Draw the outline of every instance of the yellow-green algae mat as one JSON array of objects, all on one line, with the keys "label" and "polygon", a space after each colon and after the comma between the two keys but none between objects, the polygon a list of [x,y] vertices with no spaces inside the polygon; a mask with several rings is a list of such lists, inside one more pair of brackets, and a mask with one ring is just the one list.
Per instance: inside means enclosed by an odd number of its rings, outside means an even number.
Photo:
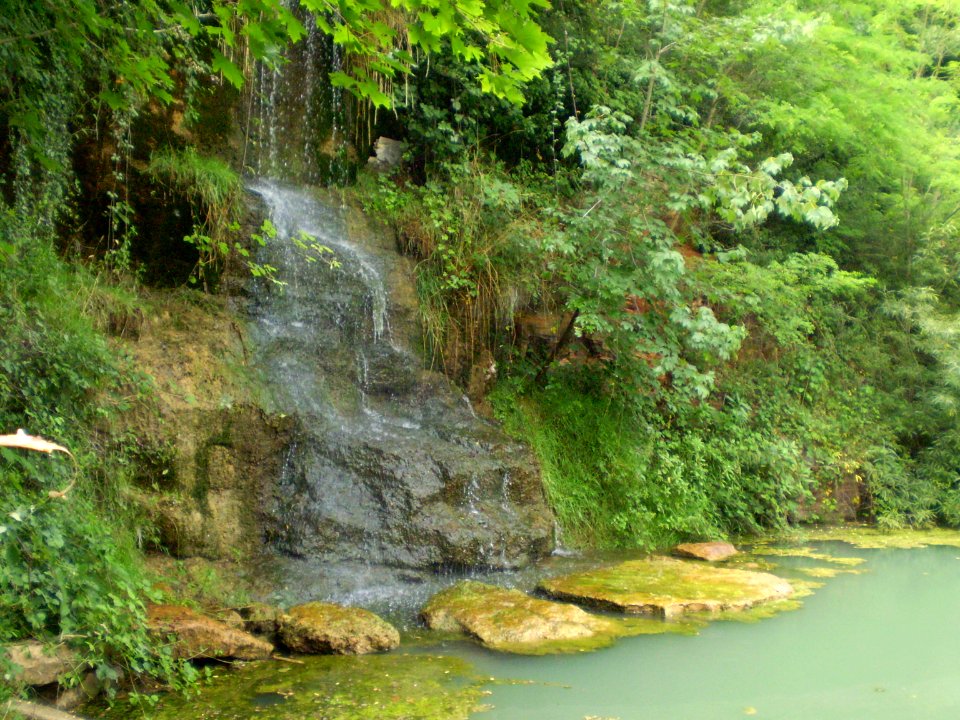
[{"label": "yellow-green algae mat", "polygon": [[421,612],[421,617],[429,628],[444,632],[462,633],[491,649],[519,654],[536,655],[590,651],[610,645],[619,637],[670,632],[695,634],[701,624],[694,622],[665,622],[648,618],[622,618],[592,614],[575,605],[536,598],[518,590],[502,588],[474,581],[462,581],[434,595]]},{"label": "yellow-green algae mat", "polygon": [[889,530],[866,526],[838,526],[807,529],[800,535],[807,541],[835,541],[844,542],[862,549],[916,549],[931,546],[939,546],[960,547],[960,530],[941,528]]},{"label": "yellow-green algae mat", "polygon": [[795,592],[790,582],[769,573],[715,566],[700,562],[655,556],[621,563],[614,566],[557,577],[542,581],[538,588],[553,598],[622,613],[647,615],[667,619],[675,618],[687,613],[715,613],[744,610],[768,602],[786,599]]},{"label": "yellow-green algae mat", "polygon": [[[482,699],[487,693],[481,686],[490,679],[477,677],[468,663],[456,658],[417,654],[390,653],[382,655],[343,656],[305,656],[287,663],[263,661],[232,670],[222,669],[197,695],[189,697],[171,693],[161,699],[157,708],[149,711],[148,716],[154,720],[301,720],[466,720],[473,712],[484,709]],[[101,717],[108,719],[131,718],[131,708],[118,705]]]}]

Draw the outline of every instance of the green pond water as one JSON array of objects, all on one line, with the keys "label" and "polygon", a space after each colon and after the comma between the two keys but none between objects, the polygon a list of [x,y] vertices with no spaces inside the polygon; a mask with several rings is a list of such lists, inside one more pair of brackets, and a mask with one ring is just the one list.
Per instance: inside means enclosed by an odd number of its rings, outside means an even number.
[{"label": "green pond water", "polygon": [[[507,720],[608,720],[706,720],[747,717],[816,720],[931,720],[960,718],[960,549],[954,546],[913,549],[855,549],[846,544],[821,543],[814,549],[834,555],[866,558],[856,574],[845,572],[829,578],[797,609],[755,622],[711,622],[695,636],[668,634],[627,638],[596,652],[538,657],[498,654],[463,641],[413,643],[392,654],[363,658],[310,658],[305,665],[263,664],[223,676],[197,699],[165,701],[162,717],[299,720],[349,720],[368,718]],[[773,557],[778,575],[800,579],[829,565],[817,558]]]}]

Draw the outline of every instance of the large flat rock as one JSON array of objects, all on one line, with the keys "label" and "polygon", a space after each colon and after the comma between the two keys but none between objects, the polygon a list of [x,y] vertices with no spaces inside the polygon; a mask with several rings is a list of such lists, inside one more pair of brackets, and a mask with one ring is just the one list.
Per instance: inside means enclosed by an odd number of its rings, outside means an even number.
[{"label": "large flat rock", "polygon": [[422,610],[421,617],[430,629],[464,633],[493,649],[521,652],[558,651],[580,649],[584,646],[607,644],[627,631],[614,619],[595,616],[574,605],[534,598],[518,590],[506,589],[472,581],[464,581],[450,587],[435,595]]},{"label": "large flat rock", "polygon": [[668,619],[692,612],[716,612],[744,610],[764,602],[786,598],[794,592],[790,583],[769,573],[723,568],[664,557],[651,557],[626,562],[610,567],[548,579],[541,582],[540,589],[553,598],[628,614],[642,614]]}]

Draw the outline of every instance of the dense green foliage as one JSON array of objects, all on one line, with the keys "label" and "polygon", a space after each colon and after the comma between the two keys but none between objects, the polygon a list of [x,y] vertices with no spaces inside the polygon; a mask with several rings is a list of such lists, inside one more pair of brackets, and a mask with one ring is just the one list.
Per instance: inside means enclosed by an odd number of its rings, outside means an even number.
[{"label": "dense green foliage", "polygon": [[372,205],[394,219],[406,247],[421,257],[419,280],[433,350],[449,371],[467,379],[471,358],[496,356],[501,382],[493,397],[497,412],[518,435],[530,437],[543,462],[550,498],[571,541],[610,546],[655,546],[683,538],[741,532],[852,512],[888,526],[957,521],[956,396],[957,249],[960,9],[954,2],[771,3],[652,0],[634,3],[562,3],[543,22],[562,42],[550,73],[528,87],[524,109],[480,107],[466,71],[440,59],[410,92],[408,136],[426,162],[411,165],[424,178],[420,186],[381,184]]},{"label": "dense green foliage", "polygon": [[[121,309],[126,299],[116,290],[105,289],[85,269],[68,267],[46,247],[34,247],[29,263],[0,263],[0,285],[3,289],[0,319],[5,330],[0,338],[0,426],[11,432],[18,427],[56,439],[73,450],[74,462],[62,455],[44,456],[24,450],[0,448],[0,642],[26,637],[65,641],[107,681],[115,680],[120,672],[147,673],[177,685],[195,676],[190,668],[176,662],[146,634],[144,602],[154,595],[149,578],[141,567],[134,541],[138,522],[123,496],[128,466],[125,452],[105,432],[115,417],[142,388],[128,361],[116,355],[92,321],[108,308]],[[7,218],[3,228],[11,232],[13,223]],[[67,488],[63,497],[49,495]]]}]

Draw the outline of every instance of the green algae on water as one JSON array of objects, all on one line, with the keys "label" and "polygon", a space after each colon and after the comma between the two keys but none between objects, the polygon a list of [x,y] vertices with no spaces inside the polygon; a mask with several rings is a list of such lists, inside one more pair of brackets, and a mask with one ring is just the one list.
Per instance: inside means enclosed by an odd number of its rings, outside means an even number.
[{"label": "green algae on water", "polygon": [[960,547],[960,530],[943,528],[888,530],[864,526],[839,526],[810,529],[804,535],[808,541],[835,541],[844,542],[862,549],[916,549],[932,546]]},{"label": "green algae on water", "polygon": [[813,548],[808,546],[784,547],[772,547],[764,545],[758,545],[751,550],[752,554],[758,556],[791,557],[812,559],[837,565],[856,566],[865,562],[865,558],[855,557],[840,557],[817,551]]},{"label": "green algae on water", "polygon": [[[295,720],[465,720],[481,708],[485,678],[477,677],[468,662],[457,658],[415,654],[387,654],[358,656],[304,656],[294,663],[262,662],[219,672],[209,685],[202,687],[198,696],[186,698],[174,694],[164,695],[155,711],[150,714],[151,720]],[[119,705],[103,716],[109,720],[118,720],[142,713]]]}]

